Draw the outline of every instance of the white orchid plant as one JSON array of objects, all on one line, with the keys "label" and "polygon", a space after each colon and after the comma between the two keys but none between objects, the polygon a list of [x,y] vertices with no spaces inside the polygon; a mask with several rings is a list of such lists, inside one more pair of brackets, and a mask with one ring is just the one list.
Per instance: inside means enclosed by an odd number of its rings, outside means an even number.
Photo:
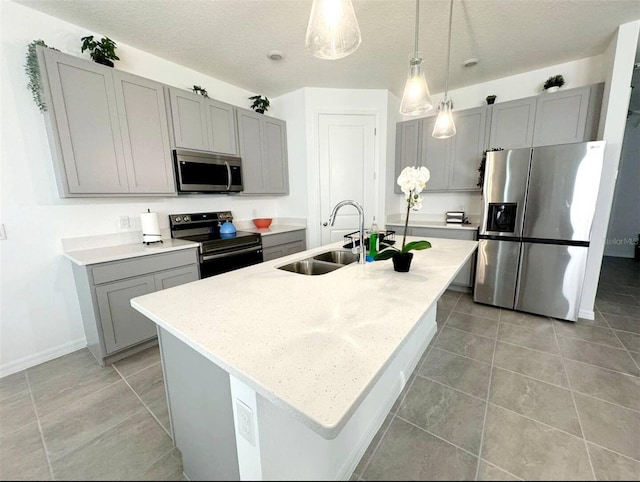
[{"label": "white orchid plant", "polygon": [[422,250],[431,248],[431,243],[425,240],[417,241],[406,243],[406,235],[410,211],[412,210],[416,211],[422,209],[422,196],[420,195],[430,178],[430,172],[425,166],[419,167],[410,166],[403,169],[398,178],[397,182],[406,197],[407,205],[407,209],[403,239],[401,250],[390,245],[375,256],[375,260],[384,260],[392,257],[399,252],[406,253],[412,250]]}]

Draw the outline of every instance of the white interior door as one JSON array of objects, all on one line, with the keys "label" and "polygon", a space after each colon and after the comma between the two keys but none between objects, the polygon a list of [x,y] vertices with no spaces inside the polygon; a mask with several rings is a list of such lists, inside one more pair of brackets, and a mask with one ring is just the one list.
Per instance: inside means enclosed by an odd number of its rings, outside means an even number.
[{"label": "white interior door", "polygon": [[[375,115],[329,114],[319,114],[320,213],[322,223],[327,221],[334,206],[341,201],[349,199],[357,201],[363,206],[365,214],[365,229],[370,226],[375,210]],[[334,225],[321,228],[321,245],[342,240],[343,236],[359,229],[358,211],[353,206],[344,206],[338,213]]]}]

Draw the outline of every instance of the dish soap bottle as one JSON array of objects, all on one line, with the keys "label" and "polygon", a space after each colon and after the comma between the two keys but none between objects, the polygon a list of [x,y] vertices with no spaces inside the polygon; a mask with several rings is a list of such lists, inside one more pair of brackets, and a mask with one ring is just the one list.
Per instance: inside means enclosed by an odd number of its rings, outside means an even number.
[{"label": "dish soap bottle", "polygon": [[379,232],[378,227],[375,220],[375,215],[373,219],[369,234],[369,257],[374,258],[378,254],[379,246]]}]

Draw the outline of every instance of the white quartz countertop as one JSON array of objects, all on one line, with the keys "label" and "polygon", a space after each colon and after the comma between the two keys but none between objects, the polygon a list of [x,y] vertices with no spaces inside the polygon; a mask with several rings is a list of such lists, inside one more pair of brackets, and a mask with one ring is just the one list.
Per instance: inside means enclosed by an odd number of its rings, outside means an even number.
[{"label": "white quartz countertop", "polygon": [[155,243],[148,245],[141,242],[133,244],[126,244],[70,251],[63,254],[73,262],[79,265],[88,265],[136,257],[163,253],[166,252],[192,248],[197,248],[198,244],[190,241],[168,238],[170,239],[163,239],[163,243]]},{"label": "white quartz countertop", "polygon": [[262,234],[260,236],[266,236],[274,234],[278,234],[296,231],[302,230],[306,229],[306,226],[296,225],[276,225],[272,224],[269,228],[258,228],[254,226],[249,227],[245,228],[237,228],[245,231]]},{"label": "white quartz countertop", "polygon": [[130,304],[173,335],[280,407],[327,439],[335,438],[425,313],[432,308],[463,265],[476,249],[478,242],[438,238],[431,241],[432,249],[415,251],[410,273],[395,273],[391,260],[362,264],[354,263],[324,275],[309,276],[275,269],[279,266],[342,246],[339,242],[132,299]]},{"label": "white quartz countertop", "polygon": [[[444,228],[449,229],[477,230],[479,225],[472,223],[468,224],[454,223],[447,223],[443,221],[426,221],[418,220],[414,221],[410,217],[408,225],[410,227]],[[404,221],[400,221],[396,222],[387,222],[387,227],[392,226],[396,227],[399,226],[404,227]]]}]

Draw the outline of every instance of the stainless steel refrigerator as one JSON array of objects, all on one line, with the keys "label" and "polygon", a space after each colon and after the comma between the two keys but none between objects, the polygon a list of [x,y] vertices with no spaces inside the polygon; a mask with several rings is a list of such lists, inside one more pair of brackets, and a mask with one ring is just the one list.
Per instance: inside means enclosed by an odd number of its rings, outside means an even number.
[{"label": "stainless steel refrigerator", "polygon": [[605,145],[604,141],[589,142],[489,152],[486,159],[483,192],[482,220],[478,236],[479,241],[474,296],[476,302],[562,319],[576,321],[578,316],[593,218],[599,186]]}]

